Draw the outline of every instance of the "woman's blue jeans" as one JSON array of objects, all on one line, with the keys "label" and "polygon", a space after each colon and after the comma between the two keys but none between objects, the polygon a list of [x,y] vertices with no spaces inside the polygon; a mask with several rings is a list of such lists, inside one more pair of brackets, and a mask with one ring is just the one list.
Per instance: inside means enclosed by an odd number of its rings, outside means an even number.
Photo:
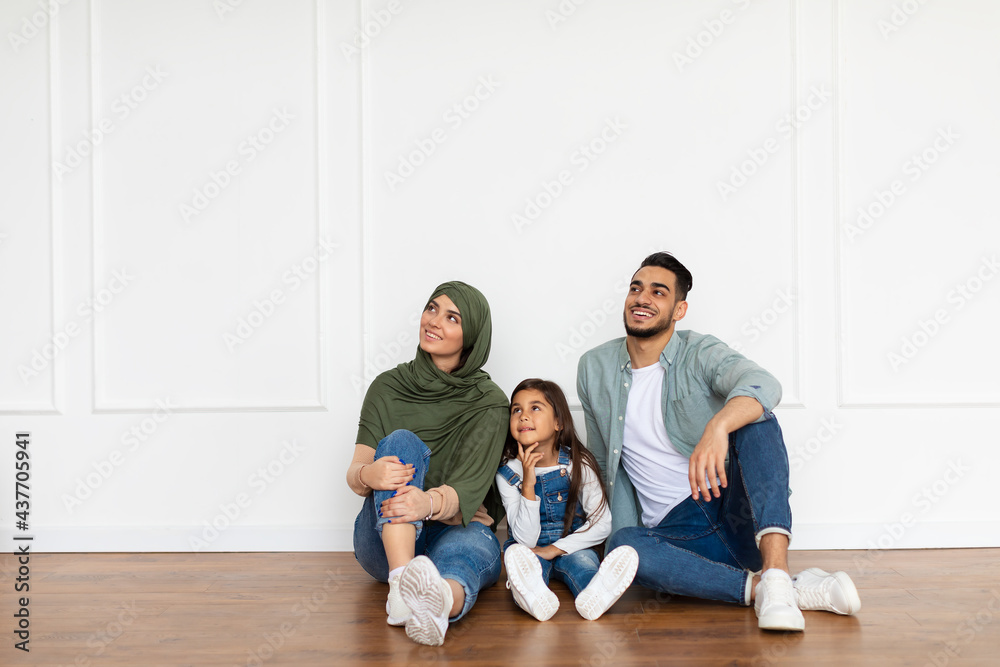
[{"label": "woman's blue jeans", "polygon": [[609,551],[624,544],[633,546],[639,554],[639,564],[635,582],[647,588],[668,593],[749,605],[749,574],[761,570],[762,559],[756,539],[766,532],[777,532],[791,536],[791,512],[788,500],[788,459],[780,428],[773,417],[765,421],[748,425],[730,434],[727,488],[720,488],[720,497],[707,502],[688,497],[670,511],[657,527],[651,528],[641,526],[619,529],[606,544]]},{"label": "woman's blue jeans", "polygon": [[[473,606],[481,590],[495,584],[499,578],[501,567],[500,543],[488,527],[478,522],[470,522],[468,526],[448,525],[434,521],[426,522],[416,521],[417,532],[414,555],[426,555],[432,560],[443,578],[453,580],[461,585],[465,593],[465,602],[459,614],[449,620],[453,622],[463,617]],[[367,497],[355,522],[354,533],[354,547],[356,559],[365,571],[378,581],[387,582],[389,569],[381,537],[381,529],[386,520],[379,517],[377,509],[384,500],[392,496],[393,491],[376,490]],[[404,430],[397,430],[385,437],[378,445],[375,455],[376,460],[385,456],[396,456],[404,462],[415,466],[415,477],[409,484],[422,489],[430,458],[430,450],[414,433]]]}]

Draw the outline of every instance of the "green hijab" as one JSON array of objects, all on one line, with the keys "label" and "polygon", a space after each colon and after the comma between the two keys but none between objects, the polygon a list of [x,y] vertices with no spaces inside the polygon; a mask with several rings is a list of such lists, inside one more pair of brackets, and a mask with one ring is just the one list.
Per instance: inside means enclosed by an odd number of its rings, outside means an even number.
[{"label": "green hijab", "polygon": [[458,495],[463,525],[467,525],[484,500],[497,471],[509,424],[509,405],[506,396],[482,368],[489,356],[491,345],[491,316],[488,302],[476,288],[462,282],[454,281],[437,286],[428,301],[446,294],[459,308],[462,324],[464,365],[450,374],[444,373],[435,366],[430,355],[418,347],[415,359],[379,375],[368,389],[362,408],[356,442],[376,449],[379,441],[395,430],[404,429],[414,432],[431,450],[429,469],[424,481],[427,489],[445,484],[454,488]]}]

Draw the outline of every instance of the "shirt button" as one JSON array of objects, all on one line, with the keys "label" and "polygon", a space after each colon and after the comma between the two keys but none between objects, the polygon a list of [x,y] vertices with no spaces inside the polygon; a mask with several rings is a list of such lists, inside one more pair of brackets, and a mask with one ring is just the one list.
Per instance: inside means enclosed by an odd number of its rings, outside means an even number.
[{"label": "shirt button", "polygon": [[615,449],[614,452],[615,453],[617,454],[619,450]]},{"label": "shirt button", "polygon": [[619,420],[622,421],[623,419],[623,417],[621,416],[619,416]]},{"label": "shirt button", "polygon": [[630,385],[626,382],[625,384],[624,382],[624,386],[627,387]]}]

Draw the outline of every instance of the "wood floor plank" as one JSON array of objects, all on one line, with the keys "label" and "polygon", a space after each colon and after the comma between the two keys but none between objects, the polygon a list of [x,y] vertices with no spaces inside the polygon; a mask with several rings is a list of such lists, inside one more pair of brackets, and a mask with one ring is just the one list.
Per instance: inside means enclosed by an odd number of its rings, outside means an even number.
[{"label": "wood floor plank", "polygon": [[592,623],[577,616],[569,590],[554,582],[561,609],[549,622],[539,623],[516,607],[502,582],[482,593],[472,614],[450,627],[445,647],[423,647],[410,641],[403,630],[385,625],[385,586],[369,579],[349,553],[164,554],[32,554],[30,595],[30,654],[13,649],[15,556],[0,554],[0,638],[0,665],[198,665],[215,666],[411,664],[477,665],[575,665],[601,667],[678,664],[703,665],[994,665],[1000,663],[1000,549],[791,552],[792,571],[812,566],[852,573],[864,605],[855,617],[807,611],[805,633],[766,633],[759,630],[752,609],[659,594],[633,586],[604,618]]}]

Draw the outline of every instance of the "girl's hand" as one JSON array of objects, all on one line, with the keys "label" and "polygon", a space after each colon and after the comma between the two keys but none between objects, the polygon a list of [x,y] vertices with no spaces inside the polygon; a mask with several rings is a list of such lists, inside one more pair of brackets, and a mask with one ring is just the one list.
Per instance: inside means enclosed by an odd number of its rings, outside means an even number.
[{"label": "girl's hand", "polygon": [[533,479],[535,475],[534,468],[538,461],[542,458],[542,454],[537,451],[538,443],[524,447],[518,442],[518,460],[521,462],[525,479],[529,476]]},{"label": "girl's hand", "polygon": [[394,490],[404,487],[414,478],[415,468],[413,464],[404,464],[397,456],[388,456],[378,459],[374,463],[366,465],[361,472],[362,482],[374,490]]},{"label": "girl's hand", "polygon": [[535,547],[531,549],[536,555],[546,560],[551,560],[566,553],[566,552],[553,545],[548,545],[543,547]]},{"label": "girl's hand", "polygon": [[522,485],[521,494],[526,500],[536,500],[534,489],[536,479],[534,467],[542,457],[542,453],[537,452],[538,443],[524,447],[518,442],[518,459],[522,465]]},{"label": "girl's hand", "polygon": [[384,501],[380,507],[380,517],[388,518],[390,523],[406,523],[424,519],[430,513],[432,500],[429,494],[415,487],[409,486],[404,486],[395,492],[393,496]]}]

